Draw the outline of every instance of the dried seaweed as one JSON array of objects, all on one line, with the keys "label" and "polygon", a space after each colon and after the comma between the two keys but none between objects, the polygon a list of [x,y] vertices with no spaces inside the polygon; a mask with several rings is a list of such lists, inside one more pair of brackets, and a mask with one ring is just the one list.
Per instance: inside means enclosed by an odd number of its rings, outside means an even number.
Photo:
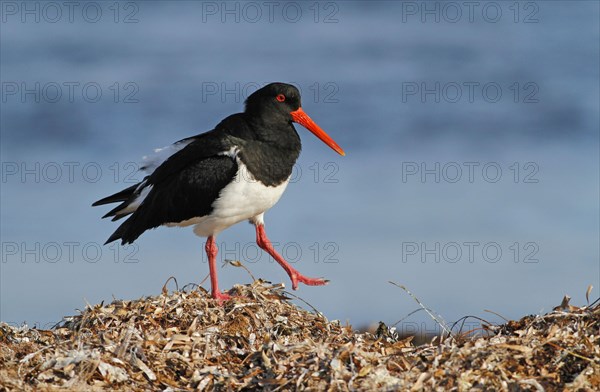
[{"label": "dried seaweed", "polygon": [[281,286],[258,281],[250,285],[234,287],[237,298],[221,306],[200,288],[190,292],[180,291],[170,293],[164,288],[161,295],[130,301],[118,301],[88,307],[78,315],[67,317],[51,331],[0,324],[0,390],[47,391],[51,390],[92,391],[111,390],[126,391],[251,390],[285,391],[290,390],[505,390],[600,390],[600,303],[581,308],[565,304],[547,315],[526,317],[500,325],[483,324],[482,333],[448,337],[441,341],[415,346],[410,338],[402,337],[381,323],[375,333],[356,331],[335,321],[328,321],[321,313],[305,310],[293,304]]}]

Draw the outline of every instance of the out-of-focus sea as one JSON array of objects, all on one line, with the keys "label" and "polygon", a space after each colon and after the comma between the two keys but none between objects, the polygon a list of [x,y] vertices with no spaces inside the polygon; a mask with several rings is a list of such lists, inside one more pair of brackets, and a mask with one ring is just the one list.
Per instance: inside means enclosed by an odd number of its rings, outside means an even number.
[{"label": "out-of-focus sea", "polygon": [[[210,129],[229,114],[242,110],[244,98],[259,86],[272,81],[293,82],[302,89],[304,110],[348,152],[341,158],[298,125],[304,148],[293,180],[280,202],[266,215],[267,231],[277,247],[303,274],[331,279],[328,287],[303,287],[296,293],[328,316],[360,326],[381,320],[391,324],[419,307],[412,298],[387,281],[405,285],[425,304],[450,322],[468,314],[501,322],[485,308],[509,317],[548,311],[568,293],[576,304],[584,304],[587,285],[600,289],[599,220],[599,4],[595,2],[448,2],[170,2],[78,2],[71,11],[61,2],[3,2],[0,43],[2,92],[1,113],[1,321],[46,327],[89,303],[156,295],[171,275],[180,285],[200,282],[208,272],[202,241],[189,229],[161,228],[145,233],[132,248],[101,245],[118,225],[99,218],[108,210],[89,207],[93,201],[130,185],[141,157],[156,148]],[[253,227],[243,223],[218,236],[222,259],[240,259],[257,277],[291,286],[283,270],[255,247]],[[421,312],[406,319],[398,328],[436,333],[436,324]],[[244,269],[228,266],[219,271],[222,288],[251,281]]]}]

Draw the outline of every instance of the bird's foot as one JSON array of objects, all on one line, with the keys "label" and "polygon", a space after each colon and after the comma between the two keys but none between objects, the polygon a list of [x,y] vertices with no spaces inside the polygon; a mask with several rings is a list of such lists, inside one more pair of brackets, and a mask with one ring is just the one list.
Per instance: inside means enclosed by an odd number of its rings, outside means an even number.
[{"label": "bird's foot", "polygon": [[217,300],[219,304],[223,304],[224,301],[228,301],[233,299],[234,297],[228,294],[220,292],[221,291],[215,291],[217,292],[213,292],[212,295],[213,299]]},{"label": "bird's foot", "polygon": [[249,298],[245,296],[239,295],[232,295],[225,293],[223,293],[219,291],[220,292],[212,293],[211,295],[213,299],[217,300],[220,305],[224,304],[223,303],[223,302],[232,300],[236,299],[245,300],[249,300]]},{"label": "bird's foot", "polygon": [[310,286],[320,286],[328,284],[329,280],[321,278],[313,278],[307,277],[297,272],[290,274],[290,278],[292,282],[292,286],[293,290],[298,290],[298,282],[303,283]]}]

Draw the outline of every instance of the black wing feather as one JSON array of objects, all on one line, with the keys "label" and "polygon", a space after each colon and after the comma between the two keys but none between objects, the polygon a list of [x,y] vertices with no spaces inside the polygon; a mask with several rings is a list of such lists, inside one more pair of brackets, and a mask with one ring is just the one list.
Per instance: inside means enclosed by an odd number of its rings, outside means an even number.
[{"label": "black wing feather", "polygon": [[106,243],[121,239],[123,244],[132,243],[145,231],[167,223],[175,223],[210,214],[213,202],[217,199],[221,190],[234,179],[238,169],[237,163],[229,156],[216,156],[197,161],[196,163],[188,166],[175,175],[169,177],[159,184],[155,184],[140,206],[113,234]]},{"label": "black wing feather", "polygon": [[[128,214],[118,214],[133,201],[145,187],[153,186],[150,191],[136,211],[124,222],[117,229],[110,237],[106,243],[121,239],[123,244],[130,243],[136,239],[146,230],[168,223],[177,223],[185,220],[210,214],[213,202],[217,199],[222,188],[231,182],[237,173],[238,168],[235,158],[229,152],[234,148],[241,148],[246,141],[237,136],[249,129],[246,123],[237,115],[233,115],[219,124],[215,130],[194,137],[195,140],[163,162],[152,174],[145,178],[141,187],[137,184],[118,193],[98,201],[93,205],[98,205],[121,201],[123,203],[104,216],[114,216],[114,221]],[[236,132],[229,131],[233,125]]]}]

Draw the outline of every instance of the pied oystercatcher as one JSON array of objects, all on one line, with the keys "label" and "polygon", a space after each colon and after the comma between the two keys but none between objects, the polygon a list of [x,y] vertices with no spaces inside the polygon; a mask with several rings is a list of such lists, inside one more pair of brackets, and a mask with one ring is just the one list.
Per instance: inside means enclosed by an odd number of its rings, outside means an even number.
[{"label": "pied oystercatcher", "polygon": [[255,225],[257,245],[269,253],[284,269],[291,279],[293,290],[297,289],[299,282],[309,285],[325,285],[328,280],[303,276],[275,251],[264,230],[264,213],[278,201],[289,182],[293,167],[301,151],[301,143],[292,121],[302,125],[342,156],[346,153],[302,110],[300,93],[296,87],[282,83],[271,83],[253,93],[245,102],[245,111],[227,117],[211,131],[181,140],[170,146],[156,150],[154,155],[145,157],[141,169],[148,174],[141,182],[96,202],[92,206],[120,202],[102,218],[111,217],[113,221],[129,216],[107,240],[106,244],[120,239],[122,244],[133,243],[144,231],[161,226],[194,226],[194,233],[207,239],[205,248],[209,261],[212,297],[220,301],[231,299],[228,294],[220,292],[218,285],[216,259],[218,249],[215,242],[216,235],[228,227],[245,220]]}]

